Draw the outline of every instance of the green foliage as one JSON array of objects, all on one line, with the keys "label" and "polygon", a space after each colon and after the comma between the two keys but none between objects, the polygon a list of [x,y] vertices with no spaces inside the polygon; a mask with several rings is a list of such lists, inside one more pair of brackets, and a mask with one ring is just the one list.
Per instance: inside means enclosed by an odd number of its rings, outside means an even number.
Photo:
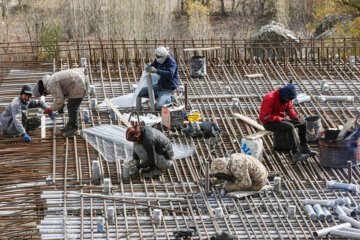
[{"label": "green foliage", "polygon": [[189,22],[188,24],[190,32],[192,36],[199,39],[202,38],[210,33],[210,11],[208,6],[204,6],[200,1],[195,1],[187,0],[186,5],[186,12],[189,17]]},{"label": "green foliage", "polygon": [[41,32],[40,38],[41,44],[40,42],[41,47],[45,50],[40,57],[40,59],[45,60],[50,60],[54,58],[55,50],[57,51],[60,50],[56,44],[56,41],[60,40],[62,30],[60,25],[58,24],[52,24],[47,27],[42,27]]}]

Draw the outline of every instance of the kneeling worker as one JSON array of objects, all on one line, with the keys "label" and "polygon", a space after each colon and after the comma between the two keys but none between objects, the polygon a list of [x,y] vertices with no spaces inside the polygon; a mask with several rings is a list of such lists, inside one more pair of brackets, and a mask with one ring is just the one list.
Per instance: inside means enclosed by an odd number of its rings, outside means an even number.
[{"label": "kneeling worker", "polygon": [[215,159],[211,164],[211,176],[221,181],[225,181],[224,188],[227,192],[249,190],[258,191],[267,183],[268,172],[263,164],[257,159],[251,156],[245,154],[239,153],[234,153],[228,157],[220,158]]},{"label": "kneeling worker", "polygon": [[158,130],[148,126],[137,126],[133,127],[129,127],[126,132],[126,139],[129,141],[134,142],[133,151],[133,162],[135,169],[133,168],[129,174],[133,175],[140,169],[145,168],[142,172],[144,177],[154,177],[162,174],[162,170],[166,170],[172,166],[172,158],[174,154],[171,141],[161,132]]},{"label": "kneeling worker", "polygon": [[32,87],[29,85],[23,85],[22,89],[19,97],[15,97],[10,104],[6,107],[5,111],[1,114],[0,121],[3,135],[12,135],[13,137],[22,136],[25,142],[30,142],[31,140],[28,134],[33,132],[41,125],[41,121],[39,117],[27,118],[27,110],[30,108],[41,108],[45,110],[44,114],[47,114],[51,117],[55,117],[56,113],[50,110],[46,104],[42,101],[32,100]]},{"label": "kneeling worker", "polygon": [[83,68],[75,68],[77,69],[62,70],[64,71],[57,72],[51,75],[46,75],[34,86],[33,91],[35,97],[45,96],[51,93],[54,99],[54,103],[49,107],[53,111],[58,111],[59,115],[63,113],[63,109],[65,105],[65,101],[66,97],[68,100],[67,109],[68,107],[69,120],[67,124],[64,128],[60,130],[65,137],[72,137],[78,133],[79,123],[78,117],[80,105],[83,99],[87,93],[87,85]]},{"label": "kneeling worker", "polygon": [[[261,106],[259,119],[263,124],[264,128],[269,131],[276,132],[287,132],[290,136],[290,140],[291,152],[293,156],[293,161],[296,162],[307,160],[306,159],[311,156],[316,156],[317,152],[311,150],[308,144],[306,132],[306,122],[302,121],[298,116],[294,110],[291,101],[297,97],[297,93],[296,89],[294,85],[289,85],[278,89],[265,95],[262,102]],[[295,135],[295,130],[294,123],[296,123],[298,129],[300,141],[300,151],[296,142]],[[287,115],[285,118],[285,114]]]},{"label": "kneeling worker", "polygon": [[[177,64],[174,58],[172,57],[167,48],[161,46],[155,49],[155,53],[156,59],[151,63],[149,67],[145,68],[145,71],[158,74],[160,77],[158,83],[153,86],[155,97],[157,99],[155,108],[160,111],[163,105],[171,103],[174,99],[173,95],[176,89],[179,85],[178,68]],[[149,97],[148,92],[148,87],[143,87],[140,92],[138,96],[147,98]]]}]

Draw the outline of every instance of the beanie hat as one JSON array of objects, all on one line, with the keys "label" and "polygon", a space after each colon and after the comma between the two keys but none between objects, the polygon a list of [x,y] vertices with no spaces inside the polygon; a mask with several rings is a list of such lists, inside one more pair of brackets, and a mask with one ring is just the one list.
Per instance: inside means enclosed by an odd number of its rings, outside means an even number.
[{"label": "beanie hat", "polygon": [[279,89],[280,100],[285,100],[286,98],[291,99],[295,99],[297,97],[297,93],[296,89],[294,85],[290,84],[291,85],[288,85],[284,87]]}]

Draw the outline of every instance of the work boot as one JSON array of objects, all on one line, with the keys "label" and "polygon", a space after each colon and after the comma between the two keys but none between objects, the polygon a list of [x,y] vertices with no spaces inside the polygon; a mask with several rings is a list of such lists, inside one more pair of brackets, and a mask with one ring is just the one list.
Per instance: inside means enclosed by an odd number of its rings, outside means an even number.
[{"label": "work boot", "polygon": [[298,151],[298,152],[292,154],[293,156],[293,162],[295,163],[304,161],[311,156],[307,154],[302,154],[302,153]]},{"label": "work boot", "polygon": [[66,127],[60,129],[60,132],[63,133],[67,132],[70,128],[69,125],[64,126]]},{"label": "work boot", "polygon": [[142,173],[143,178],[154,178],[159,176],[162,175],[162,170],[161,170],[157,168],[156,168],[152,170],[144,173]]},{"label": "work boot", "polygon": [[317,152],[312,150],[311,149],[307,143],[306,145],[300,146],[300,151],[301,153],[311,155],[309,156],[313,157],[317,155]]},{"label": "work boot", "polygon": [[71,138],[75,136],[76,135],[80,135],[80,133],[78,129],[79,128],[69,128],[68,131],[64,132],[63,136],[67,138]]}]

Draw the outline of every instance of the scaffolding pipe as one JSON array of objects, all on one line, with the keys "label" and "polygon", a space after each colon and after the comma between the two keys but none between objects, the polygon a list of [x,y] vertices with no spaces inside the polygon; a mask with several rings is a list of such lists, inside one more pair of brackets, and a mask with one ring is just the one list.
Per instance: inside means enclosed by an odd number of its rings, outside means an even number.
[{"label": "scaffolding pipe", "polygon": [[313,236],[316,238],[319,238],[324,236],[328,234],[333,230],[336,230],[341,229],[345,227],[351,227],[351,224],[347,222],[345,223],[344,223],[334,226],[326,228],[316,231],[313,232]]},{"label": "scaffolding pipe", "polygon": [[326,216],[322,208],[319,204],[315,204],[314,207],[313,207],[317,215],[317,216],[319,219],[319,220],[323,221],[321,220],[325,220]]},{"label": "scaffolding pipe", "polygon": [[349,197],[347,197],[343,198],[335,199],[335,202],[337,202],[339,206],[348,205],[352,204],[351,203],[351,201]]},{"label": "scaffolding pipe", "polygon": [[314,221],[317,220],[317,216],[312,206],[311,205],[307,205],[306,204],[305,209],[310,217],[310,219]]},{"label": "scaffolding pipe", "polygon": [[339,189],[346,190],[352,192],[359,192],[359,189],[357,185],[353,184],[340,183],[338,182],[332,181],[328,181],[327,180],[326,185],[328,188]]},{"label": "scaffolding pipe", "polygon": [[334,218],[333,217],[330,211],[325,207],[322,208],[325,214],[325,217],[326,221],[330,221]]},{"label": "scaffolding pipe", "polygon": [[349,216],[352,217],[356,217],[357,214],[356,211],[355,211],[352,209],[350,209],[346,207],[342,207],[343,211]]}]

